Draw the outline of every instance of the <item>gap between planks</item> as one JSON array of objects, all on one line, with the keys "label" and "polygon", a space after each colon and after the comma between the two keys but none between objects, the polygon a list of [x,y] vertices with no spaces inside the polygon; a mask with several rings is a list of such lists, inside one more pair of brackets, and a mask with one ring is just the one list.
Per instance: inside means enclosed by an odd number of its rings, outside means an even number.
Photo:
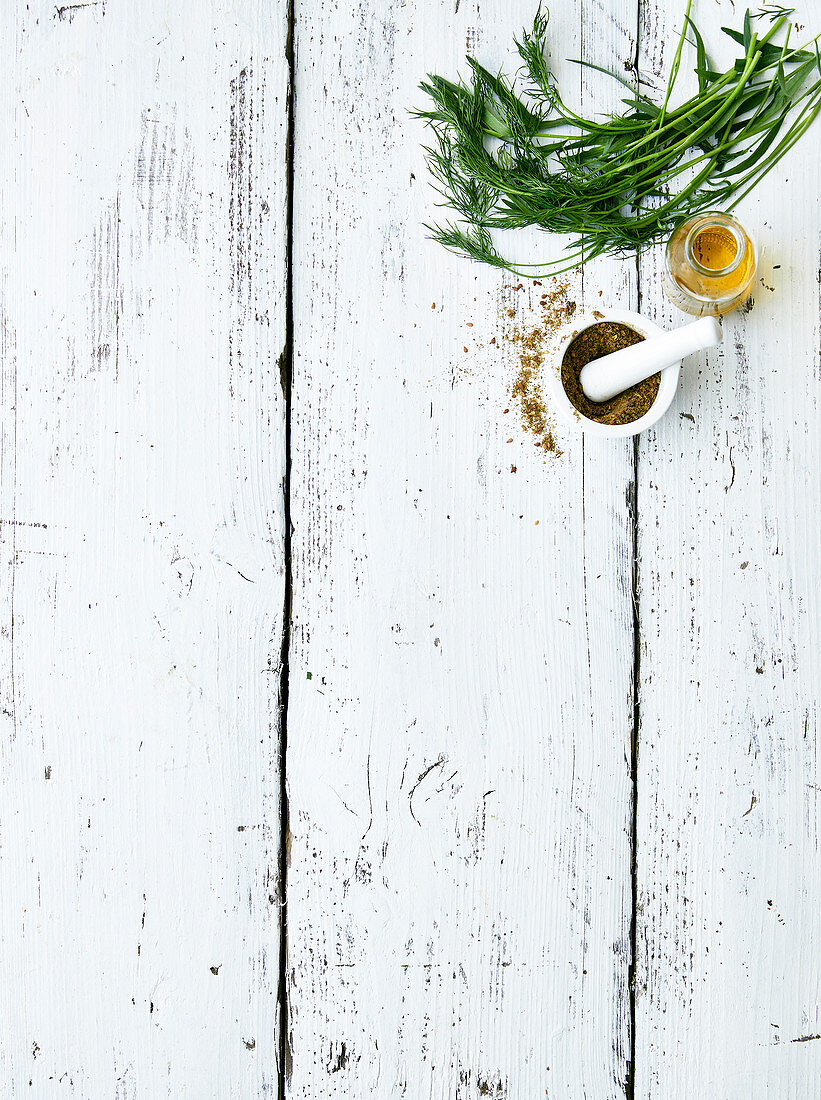
[{"label": "gap between planks", "polygon": [[285,466],[282,485],[284,518],[284,586],[282,639],[280,665],[279,779],[280,783],[279,903],[280,907],[280,939],[279,950],[277,1059],[279,1100],[286,1100],[291,1074],[291,1047],[289,1031],[287,885],[290,848],[290,821],[287,782],[288,713],[290,671],[291,613],[293,584],[291,511],[291,466],[293,343],[293,236],[295,108],[295,73],[294,54],[295,0],[287,0],[285,53],[288,82],[286,104],[286,227],[285,262],[285,344],[279,363],[284,404],[285,430]]},{"label": "gap between planks", "polygon": [[[638,880],[638,766],[640,727],[640,654],[641,640],[639,556],[639,502],[638,498],[639,438],[636,434],[633,438],[633,477],[629,505],[631,532],[631,592],[633,639],[631,757],[629,765],[631,788],[631,805],[629,847],[630,861],[630,900],[629,957],[627,974],[629,1039],[625,1086],[626,1100],[635,1100],[636,1022],[636,982],[638,942],[637,934]],[[636,0],[635,48],[633,68],[637,90],[640,86],[640,64],[641,32],[644,0]],[[636,286],[636,310],[640,314],[642,303],[641,261],[636,253],[635,264]]]}]

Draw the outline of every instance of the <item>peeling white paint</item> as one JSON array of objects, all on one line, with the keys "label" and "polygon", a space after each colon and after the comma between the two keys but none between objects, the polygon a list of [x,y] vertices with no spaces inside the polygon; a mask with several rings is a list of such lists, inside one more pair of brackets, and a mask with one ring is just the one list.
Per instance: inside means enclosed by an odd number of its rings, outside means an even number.
[{"label": "peeling white paint", "polygon": [[4,1096],[258,1096],[276,1091],[278,948],[278,671],[283,609],[282,494],[284,435],[278,357],[284,342],[285,140],[285,5],[210,3],[193,8],[107,1],[61,9],[46,3],[6,6],[0,16],[7,61],[0,84],[3,139],[0,496],[0,683],[0,948],[4,977],[0,999],[0,1089]]}]

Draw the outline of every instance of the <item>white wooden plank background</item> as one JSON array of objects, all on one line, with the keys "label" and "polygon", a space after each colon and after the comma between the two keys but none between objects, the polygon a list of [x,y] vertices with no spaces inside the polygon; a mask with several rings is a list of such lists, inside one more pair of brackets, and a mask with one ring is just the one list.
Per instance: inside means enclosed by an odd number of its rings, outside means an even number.
[{"label": "white wooden plank background", "polygon": [[59,9],[48,3],[3,5],[2,407],[2,794],[0,804],[0,936],[4,974],[0,990],[0,1091],[5,1096],[137,1097],[275,1094],[278,963],[278,667],[282,628],[284,419],[278,359],[284,345],[286,17],[284,4],[131,4],[110,1]]},{"label": "white wooden plank background", "polygon": [[[424,238],[422,223],[431,200],[419,148],[422,128],[407,116],[421,73],[454,70],[467,47],[492,65],[511,47],[510,30],[532,16],[530,4],[394,5],[362,3],[353,17],[349,4],[325,4],[320,32],[309,9],[296,9],[295,355],[292,496],[294,583],[288,771],[292,842],[288,905],[292,1096],[449,1096],[620,1096],[626,1076],[630,899],[628,839],[632,648],[627,493],[633,450],[568,447],[562,459],[548,461],[503,413],[511,371],[488,341],[499,321],[501,287],[517,280],[449,259]],[[553,31],[574,56],[594,42],[613,57],[634,52],[629,33],[610,17],[594,29],[575,13],[557,13]],[[614,282],[630,295],[628,269],[611,264],[586,274],[586,290]],[[470,343],[471,379],[453,382]],[[526,318],[530,297],[510,295]]]},{"label": "white wooden plank background", "polygon": [[[820,255],[817,134],[799,146],[744,210],[764,249],[754,310],[728,320],[725,347],[688,371],[669,417],[637,443],[605,445],[562,434],[563,456],[544,459],[509,412],[512,350],[490,346],[512,307],[527,322],[541,290],[448,256],[423,237],[432,202],[410,108],[425,71],[460,72],[465,52],[512,67],[511,35],[532,19],[533,4],[492,0],[257,3],[5,4],[0,12],[3,187],[0,202],[0,967],[0,1089],[5,1096],[417,1097],[432,1100],[817,1096],[821,1063],[817,766]],[[588,110],[617,108],[613,83],[563,62],[568,56],[664,74],[682,13],[672,0],[587,1],[551,12],[552,60],[564,89]],[[573,301],[637,305],[672,326],[653,256],[591,265],[567,289]],[[720,23],[740,20],[730,0],[699,0],[695,14],[715,46]],[[798,12],[806,28],[821,29],[816,0]],[[280,689],[287,690],[287,729],[279,723]]]},{"label": "white wooden plank background", "polygon": [[[821,965],[818,916],[821,905],[817,740],[821,640],[818,572],[819,460],[819,287],[821,143],[816,129],[773,171],[740,213],[759,238],[761,256],[752,309],[726,317],[724,344],[696,369],[688,368],[671,414],[640,441],[638,490],[641,647],[638,830],[637,1095],[808,1098],[821,1095]],[[670,42],[681,15],[673,2],[646,8],[641,42]],[[641,268],[642,304],[670,326],[678,320],[660,296],[657,257],[651,255]],[[802,4],[796,16],[814,33],[821,25],[821,4]],[[726,25],[739,18],[730,2],[708,7]],[[649,49],[643,67],[651,73],[664,56]],[[729,61],[729,54],[715,34],[715,56]]]}]

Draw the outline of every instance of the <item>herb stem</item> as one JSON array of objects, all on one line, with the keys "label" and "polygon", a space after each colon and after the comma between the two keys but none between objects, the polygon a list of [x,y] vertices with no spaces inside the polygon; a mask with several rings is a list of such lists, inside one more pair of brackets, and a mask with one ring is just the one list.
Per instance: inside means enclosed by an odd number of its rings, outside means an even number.
[{"label": "herb stem", "polygon": [[[470,58],[471,84],[432,75],[420,86],[431,102],[428,109],[415,113],[431,127],[436,141],[425,152],[442,204],[455,212],[459,221],[430,227],[431,235],[450,250],[522,275],[528,271],[558,274],[603,253],[633,254],[668,236],[676,224],[700,209],[736,206],[802,136],[821,110],[821,53],[817,36],[800,48],[790,48],[791,29],[786,8],[744,17],[743,32],[726,27],[721,30],[741,47],[739,59],[723,73],[712,70],[702,36],[691,16],[691,0],[687,0],[682,28],[660,106],[617,73],[610,73],[632,94],[621,114],[600,119],[583,117],[564,104],[545,60],[547,15],[538,9],[532,26],[517,42],[528,91],[524,97],[504,74],[491,72]],[[490,231],[534,226],[570,236],[562,257],[543,264],[509,263],[496,248]],[[679,105],[671,106],[690,30],[695,48],[698,92]],[[760,34],[753,30],[753,19],[770,18]],[[577,62],[606,73],[592,61]],[[773,40],[786,27],[781,46]]]}]

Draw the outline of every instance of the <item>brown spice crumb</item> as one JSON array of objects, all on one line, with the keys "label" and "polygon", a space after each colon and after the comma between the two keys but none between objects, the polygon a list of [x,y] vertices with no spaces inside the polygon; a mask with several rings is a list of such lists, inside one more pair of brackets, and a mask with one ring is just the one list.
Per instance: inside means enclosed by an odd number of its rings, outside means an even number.
[{"label": "brown spice crumb", "polygon": [[515,308],[511,307],[509,307],[506,311],[508,317],[511,318],[515,316],[516,312]]},{"label": "brown spice crumb", "polygon": [[656,399],[660,385],[661,375],[657,373],[606,402],[599,403],[590,401],[584,393],[579,380],[582,368],[589,362],[620,349],[640,342],[645,338],[629,326],[616,322],[603,322],[588,327],[572,340],[565,353],[561,367],[562,384],[573,406],[584,416],[600,423],[615,425],[629,424],[643,416],[650,408]]},{"label": "brown spice crumb", "polygon": [[436,306],[436,304],[437,303],[433,302],[431,308],[433,310],[435,310]]},{"label": "brown spice crumb", "polygon": [[474,327],[474,324],[470,322],[466,322],[466,327]]},{"label": "brown spice crumb", "polygon": [[516,473],[517,471],[517,466],[515,465],[511,465],[510,470],[511,473]]}]

